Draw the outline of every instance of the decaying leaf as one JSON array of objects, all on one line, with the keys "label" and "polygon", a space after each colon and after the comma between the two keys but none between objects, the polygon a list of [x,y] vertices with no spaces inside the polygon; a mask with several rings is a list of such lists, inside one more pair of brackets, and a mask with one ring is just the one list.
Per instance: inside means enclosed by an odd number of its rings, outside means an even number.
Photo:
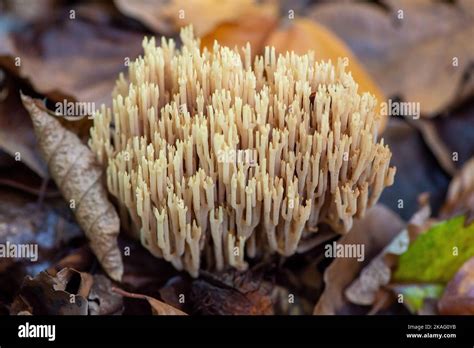
[{"label": "decaying leaf", "polygon": [[154,315],[187,315],[187,314],[176,308],[154,298],[149,296],[140,294],[132,293],[126,291],[119,288],[113,288],[112,290],[118,294],[122,295],[124,297],[139,299],[144,299],[148,301],[151,307],[152,311]]},{"label": "decaying leaf", "polygon": [[447,285],[441,299],[438,303],[438,308],[441,314],[448,315],[474,315],[474,258],[469,258],[459,270],[451,281]]},{"label": "decaying leaf", "polygon": [[407,227],[400,232],[366,267],[363,268],[359,276],[345,291],[346,296],[352,303],[362,305],[373,305],[377,298],[377,294],[381,288],[390,282],[393,268],[399,255],[403,254],[407,250],[411,240],[424,231],[425,231],[431,214],[431,210],[426,195],[420,199],[421,206],[419,211],[410,220]]},{"label": "decaying leaf", "polygon": [[99,274],[98,275],[94,275],[93,282],[89,293],[87,297],[88,301],[88,311],[90,315],[106,315],[119,314],[122,312],[123,304],[123,299],[121,295],[111,291],[112,287],[112,283],[109,278],[103,275]]},{"label": "decaying leaf", "polygon": [[417,237],[409,247],[407,251],[400,256],[398,266],[393,278],[395,282],[416,282],[439,283],[447,283],[454,275],[464,262],[474,255],[474,222],[465,227],[465,216],[461,215],[439,223],[432,226],[429,230]]},{"label": "decaying leaf", "polygon": [[41,204],[31,201],[31,197],[18,192],[1,188],[0,193],[0,244],[18,245],[22,244],[31,246],[27,254],[20,258],[14,254],[5,255],[5,249],[2,249],[0,260],[0,273],[14,263],[21,263],[25,268],[24,273],[34,275],[49,266],[52,259],[66,249],[65,245],[82,234],[78,225],[73,222],[65,204],[61,201],[46,200]]},{"label": "decaying leaf", "polygon": [[[350,64],[349,68],[354,79],[358,83],[360,92],[370,92],[376,97],[379,103],[385,102],[385,96],[359,61],[343,41],[326,28],[315,22],[308,19],[301,18],[297,18],[286,23],[278,29],[274,31],[267,41],[266,45],[275,47],[278,53],[282,53],[294,51],[297,53],[302,54],[310,50],[314,51],[315,56],[317,60],[329,60],[336,62],[339,57],[347,57]],[[384,114],[381,118],[379,128],[382,132],[385,127],[388,117]]]},{"label": "decaying leaf", "polygon": [[470,224],[474,222],[474,157],[471,160],[467,161],[462,169],[450,184],[445,203],[441,211],[441,218],[447,218],[459,214],[466,214],[466,224]]},{"label": "decaying leaf", "polygon": [[26,311],[34,315],[87,315],[88,307],[86,298],[92,283],[92,276],[88,274],[78,272],[72,269],[62,269],[54,278],[46,272],[42,272],[33,278],[27,276],[24,281],[19,294],[12,307],[12,314],[17,314],[22,311]]},{"label": "decaying leaf", "polygon": [[453,2],[432,0],[424,1],[399,0],[394,1],[385,1],[389,11],[368,2],[327,2],[315,5],[310,16],[330,29],[342,38],[368,69],[388,97],[400,96],[407,101],[420,103],[421,115],[433,116],[450,106],[472,95],[474,91],[472,75],[474,56],[474,46],[471,41],[474,34],[474,8],[469,0],[462,0]]},{"label": "decaying leaf", "polygon": [[194,312],[207,315],[266,315],[273,314],[273,306],[271,296],[273,288],[272,284],[262,278],[262,274],[258,272],[247,271],[242,273],[234,270],[216,275],[209,275],[203,279],[198,279],[193,282],[191,292],[191,299],[194,308]]},{"label": "decaying leaf", "polygon": [[40,273],[34,278],[27,276],[23,283],[18,296],[12,306],[11,314],[19,314],[23,312],[29,313],[35,315],[84,315],[113,314],[121,311],[122,305],[122,297],[116,294],[111,291],[111,281],[103,275],[93,275],[86,273],[77,271],[71,268],[64,268],[54,276],[44,271]]},{"label": "decaying leaf", "polygon": [[344,296],[344,291],[351,283],[355,278],[361,269],[391,241],[400,231],[403,227],[403,222],[398,216],[388,209],[381,205],[377,205],[368,211],[365,217],[359,221],[355,222],[349,233],[343,236],[337,243],[341,245],[350,245],[359,244],[364,245],[364,262],[360,262],[355,258],[335,258],[324,273],[325,289],[314,309],[314,314],[340,314],[347,313],[347,302]]},{"label": "decaying leaf", "polygon": [[71,21],[68,14],[61,17],[48,18],[48,22],[43,22],[32,24],[26,29],[9,33],[4,37],[0,38],[0,65],[12,71],[29,80],[36,92],[41,93],[56,102],[71,101],[94,103],[97,110],[102,103],[111,104],[111,92],[115,84],[115,80],[118,73],[125,70],[127,61],[133,60],[140,52],[143,33],[136,32],[120,29],[99,21],[87,20],[78,17]]},{"label": "decaying leaf", "polygon": [[6,152],[17,160],[25,164],[36,173],[43,178],[47,176],[47,167],[42,159],[37,147],[37,142],[35,137],[31,120],[21,103],[18,87],[11,76],[7,74],[0,68],[0,149]]},{"label": "decaying leaf", "polygon": [[119,232],[119,219],[114,207],[108,200],[106,191],[102,182],[102,170],[96,163],[95,157],[92,153],[79,139],[75,134],[63,128],[57,120],[41,109],[38,102],[26,96],[22,96],[23,102],[26,108],[30,113],[43,157],[48,164],[50,173],[64,197],[73,210],[78,222],[83,229],[90,242],[91,248],[106,271],[113,279],[120,280],[123,273],[123,265],[117,242],[117,236]]}]

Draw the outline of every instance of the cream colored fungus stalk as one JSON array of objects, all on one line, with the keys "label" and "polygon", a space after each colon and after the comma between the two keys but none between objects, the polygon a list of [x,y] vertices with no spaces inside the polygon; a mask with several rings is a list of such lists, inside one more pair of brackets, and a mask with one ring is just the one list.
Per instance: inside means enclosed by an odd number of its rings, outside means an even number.
[{"label": "cream colored fungus stalk", "polygon": [[108,188],[122,206],[122,215],[127,211],[143,244],[152,253],[169,261],[178,269],[184,269],[194,276],[198,275],[202,259],[206,259],[206,267],[221,270],[229,265],[243,271],[248,266],[244,258],[275,252],[286,256],[294,254],[308,237],[316,232],[319,223],[328,223],[336,232],[345,233],[351,228],[354,217],[361,217],[378,199],[384,187],[392,184],[395,172],[389,165],[391,154],[389,148],[377,140],[378,115],[376,111],[377,101],[371,94],[358,95],[358,86],[345,70],[348,61],[340,59],[335,67],[329,62],[316,62],[312,53],[300,56],[293,53],[277,56],[273,48],[267,47],[264,56],[257,56],[252,66],[250,46],[237,50],[215,44],[212,51],[200,50],[200,41],[193,38],[192,27],[181,31],[182,47],[177,49],[173,40],[162,39],[161,46],[156,47],[154,38],[143,41],[144,55],[129,65],[128,79],[121,75],[114,90],[112,110],[104,109],[95,116],[90,145],[103,165],[107,167]]}]

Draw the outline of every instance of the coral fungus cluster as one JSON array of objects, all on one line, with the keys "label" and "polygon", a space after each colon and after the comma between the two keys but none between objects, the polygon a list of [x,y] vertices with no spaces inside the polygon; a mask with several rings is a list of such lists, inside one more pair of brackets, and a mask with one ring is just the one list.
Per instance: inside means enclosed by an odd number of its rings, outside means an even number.
[{"label": "coral fungus cluster", "polygon": [[113,94],[112,110],[104,108],[95,116],[90,145],[103,165],[107,167],[107,182],[109,190],[118,200],[131,219],[142,242],[153,254],[169,261],[178,269],[186,269],[193,277],[198,274],[202,261],[208,267],[220,270],[228,265],[241,269],[247,268],[246,258],[272,252],[288,255],[295,253],[311,235],[317,232],[319,223],[326,223],[339,233],[348,232],[354,217],[361,217],[378,199],[384,187],[392,184],[395,172],[389,165],[391,154],[389,148],[377,140],[378,115],[376,98],[369,94],[358,95],[358,85],[346,71],[347,61],[341,58],[335,67],[331,62],[316,62],[312,53],[300,56],[291,52],[277,56],[274,49],[267,47],[263,56],[257,56],[253,61],[249,44],[240,50],[214,45],[212,51],[201,50],[199,40],[194,39],[191,27],[181,31],[182,47],[177,49],[173,40],[162,39],[161,46],[156,46],[154,39],[143,40],[144,56],[130,64],[127,78],[120,76]]}]

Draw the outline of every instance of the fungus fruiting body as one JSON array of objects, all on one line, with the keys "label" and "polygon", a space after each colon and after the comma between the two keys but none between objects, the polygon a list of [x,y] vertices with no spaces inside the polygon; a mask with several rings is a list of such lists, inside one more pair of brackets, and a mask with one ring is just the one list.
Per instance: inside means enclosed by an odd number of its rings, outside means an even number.
[{"label": "fungus fruiting body", "polygon": [[348,61],[340,59],[335,66],[330,62],[317,62],[311,52],[300,56],[290,52],[277,56],[274,49],[267,47],[263,56],[257,56],[253,62],[249,44],[240,50],[214,45],[212,51],[200,50],[200,41],[193,38],[192,27],[181,31],[182,47],[177,49],[173,40],[162,39],[161,46],[156,47],[154,39],[143,40],[144,55],[130,64],[127,78],[120,76],[113,94],[113,109],[103,108],[94,118],[90,144],[100,162],[107,168],[107,186],[121,206],[123,219],[129,218],[143,244],[150,252],[171,262],[178,269],[185,269],[195,277],[202,266],[219,270],[229,265],[242,270],[247,267],[246,258],[274,252],[288,256],[304,246],[304,242],[318,231],[318,224],[325,223],[341,234],[350,230],[354,217],[359,218],[377,201],[384,187],[392,184],[395,172],[389,165],[391,154],[389,148],[377,139],[378,116],[376,99],[370,94],[358,95],[358,86],[345,70]]}]

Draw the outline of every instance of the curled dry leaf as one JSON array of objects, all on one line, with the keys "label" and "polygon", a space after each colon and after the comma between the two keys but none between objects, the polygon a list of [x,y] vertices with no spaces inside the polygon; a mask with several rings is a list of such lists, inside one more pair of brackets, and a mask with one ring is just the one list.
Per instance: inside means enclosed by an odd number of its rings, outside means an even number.
[{"label": "curled dry leaf", "polygon": [[96,163],[93,153],[79,139],[76,135],[62,127],[58,121],[38,106],[38,102],[26,96],[22,96],[23,102],[26,108],[30,113],[38,140],[40,148],[45,160],[48,164],[50,173],[64,197],[73,210],[78,222],[83,229],[90,242],[91,248],[107,273],[115,280],[120,280],[123,273],[123,265],[117,242],[117,238],[119,231],[119,219],[114,207],[108,200],[107,194],[102,182],[102,170]]},{"label": "curled dry leaf", "polygon": [[473,79],[469,75],[473,68],[474,48],[471,41],[474,34],[474,9],[470,0],[463,0],[452,2],[431,0],[425,1],[398,0],[385,2],[389,11],[384,11],[383,7],[367,2],[327,2],[315,5],[309,16],[329,28],[345,41],[366,67],[388,97],[398,96],[408,101],[420,103],[421,115],[433,116],[450,106],[472,95],[474,91]]},{"label": "curled dry leaf", "polygon": [[34,278],[27,276],[24,281],[19,294],[12,306],[11,314],[18,314],[25,311],[34,315],[87,315],[88,311],[88,306],[86,298],[92,284],[92,276],[88,274],[78,272],[72,269],[63,269],[54,277],[45,272],[41,272]]},{"label": "curled dry leaf", "polygon": [[[356,57],[341,39],[340,39],[328,29],[317,23],[308,19],[298,18],[288,22],[273,32],[267,40],[266,45],[274,46],[278,53],[284,54],[288,51],[295,51],[296,53],[303,54],[310,50],[314,51],[315,56],[317,60],[331,60],[335,62],[341,57],[347,57],[350,64],[349,68],[354,79],[358,83],[360,92],[369,92],[375,96],[379,102],[385,101],[385,97],[383,93]],[[387,116],[383,115],[381,119],[379,127],[380,131],[384,131],[387,121]]]},{"label": "curled dry leaf", "polygon": [[441,314],[446,315],[474,315],[474,257],[468,260],[459,270],[451,281],[447,285],[443,295],[438,303],[438,308]]},{"label": "curled dry leaf", "polygon": [[148,301],[151,307],[152,311],[154,315],[187,315],[186,313],[174,307],[156,299],[150,296],[128,292],[119,288],[114,288],[111,290],[124,297],[131,298],[140,299],[144,299]]},{"label": "curled dry leaf", "polygon": [[337,243],[341,245],[349,245],[360,244],[364,245],[364,263],[359,261],[355,258],[336,258],[326,270],[324,274],[325,288],[314,310],[314,314],[338,314],[347,313],[349,308],[343,291],[351,284],[361,269],[391,241],[400,231],[403,227],[403,222],[398,216],[388,209],[381,205],[377,205],[368,211],[365,217],[359,221],[355,222],[349,233],[343,236]]},{"label": "curled dry leaf", "polygon": [[44,271],[40,273],[34,278],[27,276],[24,281],[20,290],[19,295],[15,300],[12,306],[12,314],[28,313],[35,315],[102,315],[120,313],[122,306],[122,297],[116,294],[111,291],[112,285],[111,281],[106,277],[102,275],[93,275],[86,273],[77,271],[71,268],[64,268],[54,276]]}]

